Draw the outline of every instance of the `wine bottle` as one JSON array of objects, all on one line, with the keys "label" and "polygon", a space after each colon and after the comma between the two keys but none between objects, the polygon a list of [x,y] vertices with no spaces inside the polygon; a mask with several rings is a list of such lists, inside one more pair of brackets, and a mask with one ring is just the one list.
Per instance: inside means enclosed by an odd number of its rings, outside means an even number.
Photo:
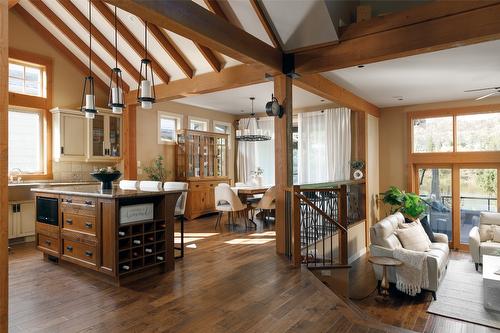
[{"label": "wine bottle", "polygon": [[155,258],[159,261],[163,261],[164,259],[164,257],[162,256],[158,256]]},{"label": "wine bottle", "polygon": [[145,248],[144,252],[145,250],[145,252],[150,254],[151,253],[154,251],[150,248]]},{"label": "wine bottle", "polygon": [[155,240],[153,236],[151,236],[146,239],[150,242],[154,242],[154,240]]},{"label": "wine bottle", "polygon": [[126,235],[124,231],[119,231],[118,234],[120,237],[124,237]]},{"label": "wine bottle", "polygon": [[126,271],[130,270],[130,267],[128,265],[124,265],[123,264],[122,269]]},{"label": "wine bottle", "polygon": [[138,239],[134,239],[136,240],[133,240],[133,244],[138,245],[142,244],[140,243],[142,242]]},{"label": "wine bottle", "polygon": [[132,253],[133,257],[138,257],[139,255],[139,253],[138,252],[134,252]]}]

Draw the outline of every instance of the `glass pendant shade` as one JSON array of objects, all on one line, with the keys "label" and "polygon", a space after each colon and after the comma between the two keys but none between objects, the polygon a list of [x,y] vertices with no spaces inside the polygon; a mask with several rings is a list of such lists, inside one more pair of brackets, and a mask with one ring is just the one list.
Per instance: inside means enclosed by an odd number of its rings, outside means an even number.
[{"label": "glass pendant shade", "polygon": [[[140,82],[140,87],[139,85],[137,99],[141,104],[142,109],[151,109],[153,104],[155,101],[155,90],[154,85],[153,74],[151,65],[151,61],[148,59],[142,59],[141,64],[140,73],[143,78]],[[151,80],[148,79],[150,76]]]},{"label": "glass pendant shade", "polygon": [[97,111],[95,105],[94,81],[94,79],[92,76],[85,77],[81,105],[81,111],[85,113],[85,117],[90,119],[94,118]]},{"label": "glass pendant shade", "polygon": [[116,67],[111,70],[110,89],[108,104],[112,109],[112,112],[116,114],[121,114],[123,111],[124,106],[125,108],[124,99],[123,86],[122,71]]},{"label": "glass pendant shade", "polygon": [[259,128],[258,120],[255,116],[255,113],[253,107],[254,99],[256,98],[252,97],[250,98],[252,105],[252,109],[250,117],[245,128],[236,130],[236,140],[243,141],[253,142],[262,141],[266,141],[271,140],[271,136],[270,136],[268,131],[265,131]]}]

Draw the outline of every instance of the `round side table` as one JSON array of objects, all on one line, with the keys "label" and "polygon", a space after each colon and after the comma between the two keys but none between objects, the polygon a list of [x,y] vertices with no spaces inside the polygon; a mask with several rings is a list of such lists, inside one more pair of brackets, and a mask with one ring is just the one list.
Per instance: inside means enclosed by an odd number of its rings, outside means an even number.
[{"label": "round side table", "polygon": [[389,295],[389,284],[387,276],[387,267],[393,267],[402,265],[402,262],[400,260],[389,257],[381,257],[371,256],[368,260],[371,264],[382,266],[383,270],[382,279],[380,284],[379,293],[381,295],[385,298]]}]

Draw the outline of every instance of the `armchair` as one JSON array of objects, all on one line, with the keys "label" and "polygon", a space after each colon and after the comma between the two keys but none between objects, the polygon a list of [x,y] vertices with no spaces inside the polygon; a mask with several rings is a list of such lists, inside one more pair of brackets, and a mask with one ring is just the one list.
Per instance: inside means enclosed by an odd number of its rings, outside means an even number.
[{"label": "armchair", "polygon": [[479,225],[472,228],[469,234],[469,249],[475,265],[476,270],[478,270],[480,264],[482,264],[482,255],[493,255],[500,256],[500,233],[500,213],[486,212],[481,212],[480,215]]}]

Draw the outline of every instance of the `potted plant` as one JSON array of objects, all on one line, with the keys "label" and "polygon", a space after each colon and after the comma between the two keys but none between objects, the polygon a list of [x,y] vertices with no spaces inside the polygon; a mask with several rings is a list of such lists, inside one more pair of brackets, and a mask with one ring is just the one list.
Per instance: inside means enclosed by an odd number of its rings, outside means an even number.
[{"label": "potted plant", "polygon": [[387,191],[383,193],[383,202],[388,204],[392,207],[391,214],[393,214],[396,212],[400,212],[404,215],[407,220],[412,221],[422,217],[426,210],[426,204],[417,194],[413,193],[409,193],[405,192],[394,186],[391,186]]},{"label": "potted plant", "polygon": [[166,180],[166,171],[163,162],[163,157],[159,154],[153,161],[152,165],[148,167],[145,167],[144,170],[148,176],[150,180],[157,181],[165,182]]},{"label": "potted plant", "polygon": [[260,167],[256,167],[258,168],[254,171],[251,171],[252,178],[255,185],[260,187],[262,186],[263,176],[264,170]]}]

